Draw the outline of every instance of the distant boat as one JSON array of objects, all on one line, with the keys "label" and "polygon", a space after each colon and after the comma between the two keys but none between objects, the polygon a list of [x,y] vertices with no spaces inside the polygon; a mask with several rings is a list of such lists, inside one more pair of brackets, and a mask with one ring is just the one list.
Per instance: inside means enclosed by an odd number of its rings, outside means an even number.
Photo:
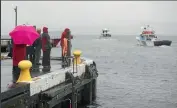
[{"label": "distant boat", "polygon": [[111,37],[110,31],[106,28],[104,30],[103,28],[100,38],[104,38]]},{"label": "distant boat", "polygon": [[148,25],[144,27],[141,27],[142,31],[139,36],[136,36],[136,40],[137,40],[139,45],[148,46],[154,46],[153,43],[153,41],[157,40],[157,37],[154,30]]},{"label": "distant boat", "polygon": [[158,39],[156,35],[155,36],[155,31],[148,25],[145,27],[141,27],[141,29],[143,29],[142,33],[138,36],[136,36],[136,40],[137,40],[139,45],[146,46],[160,46],[164,45],[169,46],[171,45],[172,41],[168,40],[162,40]]}]

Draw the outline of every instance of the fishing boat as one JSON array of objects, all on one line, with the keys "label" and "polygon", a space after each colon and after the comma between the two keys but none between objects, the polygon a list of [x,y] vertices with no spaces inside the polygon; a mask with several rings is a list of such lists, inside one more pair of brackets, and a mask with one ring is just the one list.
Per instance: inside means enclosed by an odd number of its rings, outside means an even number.
[{"label": "fishing boat", "polygon": [[110,30],[109,31],[106,27],[104,30],[103,28],[100,38],[104,38],[111,37]]},{"label": "fishing boat", "polygon": [[158,40],[157,39],[157,37],[154,30],[152,28],[152,26],[151,28],[148,24],[147,26],[141,27],[141,31],[142,30],[140,34],[141,35],[136,36],[136,40],[137,40],[139,45],[146,46],[154,46],[154,41]]},{"label": "fishing boat", "polygon": [[138,45],[145,46],[163,46],[161,45],[171,46],[172,41],[168,40],[161,40],[158,38],[157,37],[154,30],[148,25],[145,27],[140,28],[142,29],[142,30],[141,34],[138,36],[136,36],[136,40],[138,41]]}]

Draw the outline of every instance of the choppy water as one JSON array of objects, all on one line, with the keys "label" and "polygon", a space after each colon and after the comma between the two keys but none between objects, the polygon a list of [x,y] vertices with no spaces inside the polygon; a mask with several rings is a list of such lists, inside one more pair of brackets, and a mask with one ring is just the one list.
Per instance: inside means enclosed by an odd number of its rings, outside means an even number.
[{"label": "choppy water", "polygon": [[[85,56],[93,59],[96,61],[98,70],[99,70],[99,75],[97,84],[98,88],[97,93],[97,98],[96,103],[89,107],[96,108],[177,108],[177,37],[160,37],[161,39],[165,39],[174,40],[171,47],[166,46],[158,47],[141,47],[136,45],[135,36],[114,36],[110,39],[99,39],[95,36],[79,36],[74,39],[72,43],[73,45],[73,49],[81,49],[83,52],[83,56]],[[57,53],[53,51],[53,54],[57,54]]]}]

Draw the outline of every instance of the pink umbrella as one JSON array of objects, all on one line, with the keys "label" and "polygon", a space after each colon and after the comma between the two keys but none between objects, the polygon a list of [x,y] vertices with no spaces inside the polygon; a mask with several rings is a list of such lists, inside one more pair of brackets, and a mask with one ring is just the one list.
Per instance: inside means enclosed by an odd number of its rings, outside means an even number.
[{"label": "pink umbrella", "polygon": [[9,33],[9,34],[13,40],[14,44],[25,44],[32,45],[34,42],[39,36],[39,35],[33,26],[27,25],[18,25],[20,26],[16,26],[14,30]]}]

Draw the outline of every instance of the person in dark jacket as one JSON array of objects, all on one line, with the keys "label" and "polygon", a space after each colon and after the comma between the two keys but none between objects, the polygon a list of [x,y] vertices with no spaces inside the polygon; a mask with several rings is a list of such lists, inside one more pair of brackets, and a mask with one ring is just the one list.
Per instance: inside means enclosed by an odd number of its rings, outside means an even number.
[{"label": "person in dark jacket", "polygon": [[[33,64],[34,64],[35,58],[35,43],[34,41],[33,45],[29,46],[28,44],[26,51],[27,51],[26,54],[26,59],[31,61],[32,63]],[[32,26],[35,28],[36,30],[36,26]]]},{"label": "person in dark jacket", "polygon": [[40,35],[38,39],[36,39],[35,44],[35,65],[41,65],[39,62],[41,54],[42,45],[41,34],[41,29],[39,28],[38,27],[37,31]]},{"label": "person in dark jacket", "polygon": [[18,45],[14,44],[13,45],[13,54],[12,52],[13,55],[13,59],[12,57],[13,63],[13,69],[12,73],[13,79],[13,83],[16,83],[17,79],[18,80],[20,73],[20,69],[18,67],[18,63],[23,60],[25,60],[26,54],[26,44],[16,44]]},{"label": "person in dark jacket", "polygon": [[48,70],[50,70],[51,66],[50,65],[50,54],[52,46],[50,42],[50,37],[48,33],[48,28],[47,27],[43,27],[42,40],[42,46],[43,56],[42,61],[43,71],[46,70],[50,69]]}]

